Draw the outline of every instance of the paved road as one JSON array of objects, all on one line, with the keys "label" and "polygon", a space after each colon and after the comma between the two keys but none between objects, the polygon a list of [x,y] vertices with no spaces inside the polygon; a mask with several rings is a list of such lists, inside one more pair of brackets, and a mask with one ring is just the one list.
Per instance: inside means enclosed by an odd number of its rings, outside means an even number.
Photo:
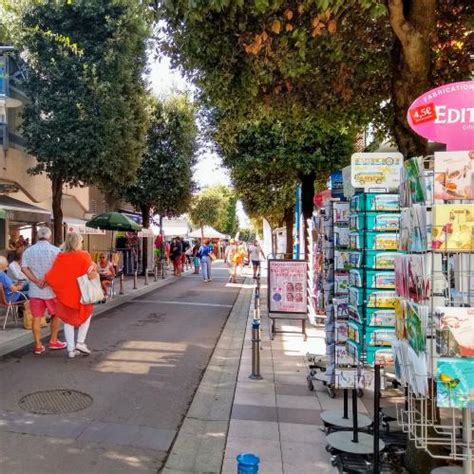
[{"label": "paved road", "polygon": [[[157,473],[164,460],[195,391],[239,290],[238,286],[227,286],[224,267],[216,268],[214,281],[205,285],[199,277],[188,275],[173,283],[108,312],[93,321],[87,342],[94,351],[91,356],[67,361],[64,351],[50,352],[39,358],[29,354],[17,358],[8,358],[0,362],[0,472],[12,474],[36,473],[100,474],[117,473]],[[92,405],[83,410],[62,415],[34,415],[22,410],[18,403],[23,396],[39,390],[72,389],[88,393],[93,399]]]}]

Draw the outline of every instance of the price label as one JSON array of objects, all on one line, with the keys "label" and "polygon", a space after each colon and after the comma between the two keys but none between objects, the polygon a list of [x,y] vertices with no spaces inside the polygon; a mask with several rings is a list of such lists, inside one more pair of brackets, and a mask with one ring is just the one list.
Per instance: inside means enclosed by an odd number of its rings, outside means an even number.
[{"label": "price label", "polygon": [[434,120],[436,119],[436,110],[434,104],[430,102],[430,104],[420,106],[411,110],[410,111],[410,116],[414,124],[418,124]]}]

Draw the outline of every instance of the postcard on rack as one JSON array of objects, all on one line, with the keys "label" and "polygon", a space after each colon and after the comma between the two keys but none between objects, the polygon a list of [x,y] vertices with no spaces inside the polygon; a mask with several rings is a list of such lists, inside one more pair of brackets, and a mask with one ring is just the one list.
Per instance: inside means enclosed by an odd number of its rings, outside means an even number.
[{"label": "postcard on rack", "polygon": [[434,167],[435,179],[434,196],[435,200],[468,200],[474,198],[474,151],[458,151],[454,152],[436,152],[434,159]]},{"label": "postcard on rack", "polygon": [[436,331],[436,344],[439,355],[446,356],[474,356],[474,308],[464,307],[437,307],[434,314]]},{"label": "postcard on rack", "polygon": [[436,376],[437,390],[437,406],[441,408],[465,408],[472,407],[474,403],[474,358],[441,358],[437,360],[437,372]]},{"label": "postcard on rack", "polygon": [[433,206],[432,241],[432,247],[435,252],[468,252],[474,250],[474,204],[438,204]]}]

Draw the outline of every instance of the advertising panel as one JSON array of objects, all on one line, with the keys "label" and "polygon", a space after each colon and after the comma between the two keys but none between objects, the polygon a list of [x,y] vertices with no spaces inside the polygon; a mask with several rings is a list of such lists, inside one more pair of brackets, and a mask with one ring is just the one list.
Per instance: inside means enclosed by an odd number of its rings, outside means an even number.
[{"label": "advertising panel", "polygon": [[362,188],[366,191],[375,190],[388,190],[400,188],[400,170],[403,164],[403,155],[397,152],[389,153],[353,153],[351,160],[351,184],[356,188]]},{"label": "advertising panel", "polygon": [[307,262],[304,260],[268,260],[268,308],[270,313],[307,313]]}]

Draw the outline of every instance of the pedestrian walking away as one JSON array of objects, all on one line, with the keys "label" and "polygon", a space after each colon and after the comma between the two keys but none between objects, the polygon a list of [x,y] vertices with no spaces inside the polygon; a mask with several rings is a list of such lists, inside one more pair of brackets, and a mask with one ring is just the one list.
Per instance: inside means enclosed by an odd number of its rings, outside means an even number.
[{"label": "pedestrian walking away", "polygon": [[252,264],[253,270],[253,278],[256,279],[258,274],[260,277],[260,265],[261,267],[260,256],[261,256],[265,259],[264,253],[260,245],[256,239],[250,245],[248,250],[249,252],[249,259]]},{"label": "pedestrian walking away", "polygon": [[[67,233],[63,247],[63,251],[58,256],[52,267],[45,276],[46,283],[55,291],[57,298],[57,315],[64,323],[64,332],[67,344],[68,357],[73,358],[82,353],[88,355],[90,351],[85,342],[89,327],[93,310],[93,304],[81,304],[81,294],[77,279],[86,274],[90,280],[98,277],[97,269],[88,252],[82,250],[82,238],[77,232]],[[75,328],[78,328],[77,341],[75,343]]]},{"label": "pedestrian walking away", "polygon": [[212,252],[209,246],[209,240],[205,239],[201,245],[198,252],[198,257],[200,258],[202,270],[202,274],[204,282],[208,282],[211,281],[212,257]]},{"label": "pedestrian walking away", "polygon": [[30,306],[33,319],[32,324],[32,330],[34,342],[34,354],[39,355],[46,351],[41,342],[41,321],[47,310],[51,318],[50,332],[51,332],[48,348],[52,350],[64,349],[66,344],[58,340],[58,334],[60,325],[60,321],[56,316],[56,296],[52,288],[48,287],[44,281],[44,277],[51,268],[61,250],[50,243],[52,233],[50,229],[46,227],[40,227],[37,232],[38,242],[25,250],[23,254],[21,268],[22,273],[26,276],[29,281],[29,290]]},{"label": "pedestrian walking away", "polygon": [[199,274],[200,270],[200,259],[198,255],[199,250],[201,243],[199,238],[197,242],[194,246],[192,250],[192,259],[194,267],[194,274]]},{"label": "pedestrian walking away", "polygon": [[182,260],[182,247],[180,239],[177,237],[172,240],[170,251],[170,257],[173,263],[174,275],[179,277],[181,276]]},{"label": "pedestrian walking away", "polygon": [[224,260],[227,265],[229,273],[229,282],[236,283],[237,273],[237,267],[235,257],[237,253],[237,246],[235,240],[231,238],[229,245],[226,247]]}]

